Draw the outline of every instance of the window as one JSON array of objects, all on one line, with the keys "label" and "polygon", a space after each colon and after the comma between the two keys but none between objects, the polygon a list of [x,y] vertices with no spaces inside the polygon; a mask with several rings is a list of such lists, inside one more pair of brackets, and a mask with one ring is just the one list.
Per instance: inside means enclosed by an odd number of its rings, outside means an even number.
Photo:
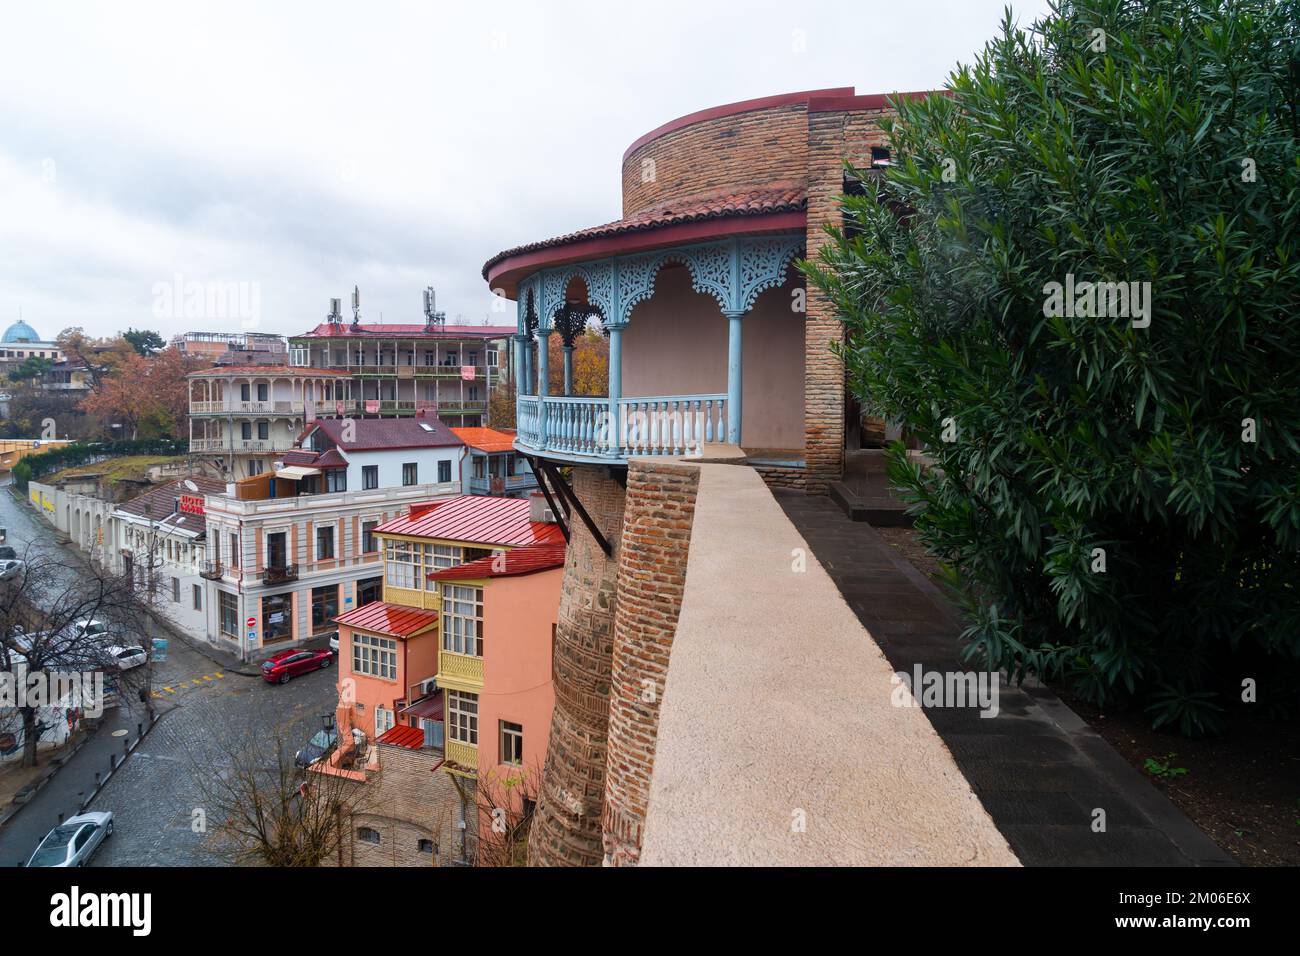
[{"label": "window", "polygon": [[347,471],[343,468],[327,469],[325,473],[326,492],[342,492],[347,490]]},{"label": "window", "polygon": [[523,729],[521,724],[510,722],[504,720],[499,722],[500,726],[500,763],[522,766],[523,762]]},{"label": "window", "polygon": [[246,441],[252,439],[252,423],[248,422],[241,422],[241,438]]},{"label": "window", "polygon": [[468,586],[444,584],[442,590],[442,619],[443,649],[450,652],[481,657],[483,653],[482,589]]},{"label": "window", "polygon": [[334,527],[330,525],[316,528],[316,560],[330,559],[334,557]]},{"label": "window", "polygon": [[382,595],[382,578],[376,577],[357,581],[357,603],[358,607],[380,600]]},{"label": "window", "polygon": [[485,354],[486,360],[486,364],[488,368],[498,368],[498,351],[494,349],[488,349]]},{"label": "window", "polygon": [[392,587],[415,589],[419,588],[422,577],[420,573],[421,562],[418,550],[420,546],[400,541],[387,541],[385,572],[385,582]]},{"label": "window", "polygon": [[375,734],[377,738],[394,726],[394,711],[380,707],[376,707],[374,712],[375,716]]},{"label": "window", "polygon": [[448,733],[451,740],[466,744],[477,746],[478,740],[478,695],[474,694],[448,690],[447,695],[448,717]]},{"label": "window", "polygon": [[433,841],[429,839],[419,839],[417,842],[417,852],[424,854],[433,854]]},{"label": "window", "polygon": [[267,440],[269,437],[269,422],[263,421],[259,421],[257,424],[257,436],[259,440]]},{"label": "window", "polygon": [[194,584],[192,586],[192,606],[195,611],[202,611],[202,589],[200,585]]},{"label": "window", "polygon": [[257,397],[257,401],[262,402],[267,401],[269,397],[268,391],[269,387],[267,383],[260,383],[256,385]]},{"label": "window", "polygon": [[426,718],[420,718],[420,727],[424,733],[423,745],[427,748],[436,748],[440,749],[444,747],[444,725],[442,721],[437,721]]},{"label": "window", "polygon": [[249,461],[249,475],[252,476],[260,475],[264,469],[264,465],[262,461],[254,459]]},{"label": "window", "polygon": [[251,398],[251,387],[249,383],[242,383],[240,386],[240,400],[243,402],[248,402]]},{"label": "window", "polygon": [[359,827],[356,832],[357,840],[360,842],[376,845],[380,845],[381,839],[380,834],[376,829],[369,827]]},{"label": "window", "polygon": [[375,537],[373,533],[379,522],[375,520],[363,521],[361,525],[362,533],[362,547],[363,553],[373,553],[378,550],[378,545]]},{"label": "window", "polygon": [[312,588],[311,597],[311,622],[313,635],[334,630],[333,618],[338,615],[338,586],[334,585]]},{"label": "window", "polygon": [[240,556],[239,537],[238,533],[232,533],[229,535],[230,545],[230,567],[235,568],[239,568],[240,564]]},{"label": "window", "polygon": [[367,465],[362,468],[362,483],[363,490],[373,489],[378,488],[378,465]]},{"label": "window", "polygon": [[410,486],[418,483],[418,463],[404,463],[402,466],[402,482],[403,486]]},{"label": "window", "polygon": [[262,597],[262,639],[264,644],[280,640],[289,639],[292,635],[292,593],[288,593]]},{"label": "window", "polygon": [[396,680],[396,640],[383,638],[354,632],[352,636],[352,669],[354,673],[380,677],[392,680]]},{"label": "window", "polygon": [[438,461],[438,482],[443,483],[447,483],[451,481],[451,461],[447,460]]},{"label": "window", "polygon": [[478,366],[478,355],[477,351],[469,351],[467,354],[468,358],[465,364],[472,366]]},{"label": "window", "polygon": [[171,581],[172,599],[173,603],[180,604],[181,600],[181,594],[180,579],[177,577],[172,577]]},{"label": "window", "polygon": [[218,591],[220,630],[223,635],[237,638],[239,633],[239,621],[238,602],[235,595],[224,591]]}]

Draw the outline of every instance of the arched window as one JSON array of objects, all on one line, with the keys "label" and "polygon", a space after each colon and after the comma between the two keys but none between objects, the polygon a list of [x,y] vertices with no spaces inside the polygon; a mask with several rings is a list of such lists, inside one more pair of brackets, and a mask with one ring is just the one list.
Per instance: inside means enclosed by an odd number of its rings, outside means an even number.
[{"label": "arched window", "polygon": [[368,827],[359,827],[357,830],[357,839],[362,842],[376,845],[380,844],[381,840],[380,833],[375,829]]}]

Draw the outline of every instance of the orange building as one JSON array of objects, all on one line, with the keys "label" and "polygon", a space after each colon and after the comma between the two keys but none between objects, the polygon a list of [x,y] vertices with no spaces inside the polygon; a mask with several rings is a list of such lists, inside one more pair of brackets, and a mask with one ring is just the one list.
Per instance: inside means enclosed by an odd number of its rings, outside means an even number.
[{"label": "orange building", "polygon": [[[382,599],[339,616],[339,738],[356,728],[379,744],[429,752],[426,770],[450,773],[459,780],[458,790],[469,795],[457,815],[470,821],[500,802],[513,814],[531,790],[519,781],[540,776],[552,711],[551,654],[565,554],[564,532],[536,505],[527,500],[469,495],[418,506],[374,529],[384,560]],[[469,813],[472,797],[480,814]]]}]

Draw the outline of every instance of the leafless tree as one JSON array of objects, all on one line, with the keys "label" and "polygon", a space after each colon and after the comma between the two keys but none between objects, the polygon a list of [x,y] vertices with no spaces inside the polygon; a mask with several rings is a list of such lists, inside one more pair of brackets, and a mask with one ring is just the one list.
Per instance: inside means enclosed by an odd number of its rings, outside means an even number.
[{"label": "leafless tree", "polygon": [[[140,678],[135,671],[121,672],[107,650],[112,645],[129,645],[140,630],[138,598],[129,578],[101,568],[29,547],[24,555],[22,569],[14,578],[0,583],[0,670],[16,680],[19,673],[52,683],[55,675],[92,675],[98,671],[116,685],[119,703],[129,706],[139,698]],[[41,706],[21,698],[17,701],[23,733],[23,766],[36,766],[38,740],[45,728],[39,726]]]},{"label": "leafless tree", "polygon": [[220,767],[195,767],[207,819],[210,851],[223,862],[238,866],[315,867],[344,862],[350,851],[353,815],[370,812],[378,771],[371,771],[363,783],[341,773],[329,773],[297,766],[291,753],[279,744],[269,745],[264,738],[251,737],[226,745]]},{"label": "leafless tree", "polygon": [[477,866],[486,867],[527,866],[527,845],[538,797],[541,778],[541,767],[520,767],[509,770],[499,769],[478,776],[472,786],[473,791],[470,806],[477,809],[478,821],[466,821],[478,824],[474,838],[474,860]]}]

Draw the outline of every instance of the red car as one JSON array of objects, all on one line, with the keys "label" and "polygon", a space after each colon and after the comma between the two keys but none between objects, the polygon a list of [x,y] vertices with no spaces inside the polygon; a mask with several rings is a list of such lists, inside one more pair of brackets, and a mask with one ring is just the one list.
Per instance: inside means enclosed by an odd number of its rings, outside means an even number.
[{"label": "red car", "polygon": [[301,649],[280,651],[262,663],[262,675],[266,682],[283,684],[288,682],[292,677],[312,671],[329,667],[332,659],[332,654],[328,649],[320,650]]}]

